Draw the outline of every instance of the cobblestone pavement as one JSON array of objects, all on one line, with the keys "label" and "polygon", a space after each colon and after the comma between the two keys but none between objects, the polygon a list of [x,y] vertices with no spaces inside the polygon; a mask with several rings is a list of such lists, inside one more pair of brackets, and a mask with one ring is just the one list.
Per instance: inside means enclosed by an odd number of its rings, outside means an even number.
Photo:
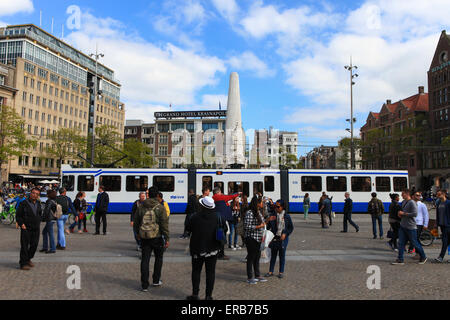
[{"label": "cobblestone pavement", "polygon": [[[350,226],[349,233],[342,235],[342,216],[338,216],[333,226],[327,230],[321,230],[319,216],[313,215],[306,221],[298,215],[293,216],[295,229],[288,246],[286,277],[282,280],[275,277],[255,286],[246,285],[245,264],[240,261],[246,256],[246,250],[234,251],[228,250],[231,261],[219,261],[216,270],[215,299],[240,300],[262,300],[276,298],[285,300],[321,299],[450,299],[450,291],[446,283],[450,275],[450,264],[437,265],[430,263],[419,265],[408,255],[405,266],[390,266],[396,255],[386,246],[386,240],[372,240],[371,218],[366,215],[354,215],[354,220],[362,228],[358,234]],[[183,299],[191,293],[190,275],[191,271],[190,258],[188,254],[188,240],[177,239],[183,230],[184,216],[172,216],[170,220],[171,241],[169,250],[165,253],[161,288],[150,288],[148,293],[140,293],[140,264],[128,216],[109,216],[108,217],[109,233],[106,237],[89,234],[73,234],[68,237],[68,249],[51,256],[37,253],[33,261],[37,267],[27,272],[18,270],[19,248],[19,232],[9,226],[0,225],[0,299],[72,299],[85,300],[102,299],[125,300],[164,300]],[[69,276],[66,271],[72,264],[81,268],[81,290],[67,290],[66,282]],[[380,266],[381,274],[381,290],[368,290],[367,285],[368,275],[367,268],[372,265]],[[425,249],[430,260],[437,257],[441,244],[439,240],[432,246]],[[261,273],[268,272],[268,264],[261,263]],[[204,291],[204,274],[202,274],[201,294]],[[385,232],[390,228],[385,222]],[[93,232],[91,224],[88,231]]]}]

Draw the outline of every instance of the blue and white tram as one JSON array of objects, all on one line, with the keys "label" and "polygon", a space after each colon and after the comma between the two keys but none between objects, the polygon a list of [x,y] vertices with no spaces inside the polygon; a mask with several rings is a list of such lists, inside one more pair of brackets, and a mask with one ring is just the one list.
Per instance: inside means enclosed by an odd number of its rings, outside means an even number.
[{"label": "blue and white tram", "polygon": [[408,171],[386,171],[316,170],[295,170],[251,169],[245,170],[181,169],[76,169],[64,164],[62,170],[62,181],[68,192],[68,196],[74,199],[79,191],[86,192],[88,203],[95,203],[99,186],[104,185],[110,197],[109,213],[129,213],[135,200],[137,200],[139,192],[147,190],[152,185],[157,186],[170,206],[171,213],[184,213],[187,205],[188,190],[195,190],[196,194],[201,194],[204,187],[209,187],[211,191],[216,187],[221,188],[223,193],[228,195],[241,192],[251,198],[255,193],[260,193],[274,200],[283,199],[289,204],[289,212],[294,213],[303,213],[303,200],[306,193],[310,193],[311,205],[310,212],[317,212],[319,199],[324,191],[333,199],[333,210],[338,213],[343,211],[345,192],[350,192],[354,203],[353,212],[367,212],[367,205],[371,198],[371,193],[376,192],[379,199],[383,201],[387,212],[391,201],[389,195],[394,192],[399,193],[408,187]]},{"label": "blue and white tram", "polygon": [[353,212],[367,212],[368,204],[371,198],[371,193],[376,192],[378,198],[385,204],[385,211],[388,211],[391,200],[389,195],[392,193],[399,193],[408,187],[408,171],[376,171],[322,170],[289,170],[289,207],[291,212],[304,212],[303,207],[304,194],[309,193],[311,201],[311,205],[310,212],[318,212],[318,203],[324,191],[329,197],[333,197],[333,211],[338,212],[343,212],[345,193],[349,192],[353,201]]},{"label": "blue and white tram", "polygon": [[75,199],[77,192],[82,191],[86,193],[86,201],[91,204],[95,204],[98,193],[98,186],[104,185],[109,195],[110,203],[108,210],[109,213],[127,213],[131,212],[133,203],[137,200],[140,192],[148,190],[149,186],[157,186],[164,195],[165,200],[168,202],[171,212],[180,213],[185,211],[187,204],[188,174],[188,170],[178,169],[177,170],[157,169],[74,169],[67,165],[62,165],[62,179],[63,185],[67,190],[67,194],[70,198]]}]

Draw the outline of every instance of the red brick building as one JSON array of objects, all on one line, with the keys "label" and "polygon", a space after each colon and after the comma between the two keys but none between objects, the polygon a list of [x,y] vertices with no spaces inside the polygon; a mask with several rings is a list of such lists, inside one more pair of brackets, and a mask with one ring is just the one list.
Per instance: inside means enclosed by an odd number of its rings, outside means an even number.
[{"label": "red brick building", "polygon": [[424,151],[423,147],[426,143],[424,136],[428,131],[429,105],[429,101],[428,94],[424,92],[424,86],[419,86],[417,94],[394,103],[390,99],[383,105],[379,113],[371,112],[368,117],[365,125],[361,128],[362,150],[362,169],[408,170],[410,178],[410,185],[418,187],[421,183],[422,172],[424,169]]}]

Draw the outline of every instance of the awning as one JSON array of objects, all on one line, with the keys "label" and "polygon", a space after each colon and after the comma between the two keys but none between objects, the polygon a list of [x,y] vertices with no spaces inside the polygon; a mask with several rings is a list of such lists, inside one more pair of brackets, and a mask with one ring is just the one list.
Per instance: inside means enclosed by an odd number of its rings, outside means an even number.
[{"label": "awning", "polygon": [[49,179],[51,180],[55,179],[59,179],[59,177],[55,176],[42,176],[26,175],[19,175],[19,177],[21,177],[25,179],[37,179],[44,180]]}]

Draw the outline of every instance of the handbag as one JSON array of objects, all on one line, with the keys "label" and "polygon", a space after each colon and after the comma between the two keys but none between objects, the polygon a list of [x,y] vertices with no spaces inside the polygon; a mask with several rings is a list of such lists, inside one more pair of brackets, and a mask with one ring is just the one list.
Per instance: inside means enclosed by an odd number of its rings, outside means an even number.
[{"label": "handbag", "polygon": [[392,229],[392,227],[387,233],[387,238],[392,239],[394,238],[394,233]]},{"label": "handbag", "polygon": [[85,213],[84,212],[80,212],[79,216],[79,220],[84,220],[85,218]]}]

